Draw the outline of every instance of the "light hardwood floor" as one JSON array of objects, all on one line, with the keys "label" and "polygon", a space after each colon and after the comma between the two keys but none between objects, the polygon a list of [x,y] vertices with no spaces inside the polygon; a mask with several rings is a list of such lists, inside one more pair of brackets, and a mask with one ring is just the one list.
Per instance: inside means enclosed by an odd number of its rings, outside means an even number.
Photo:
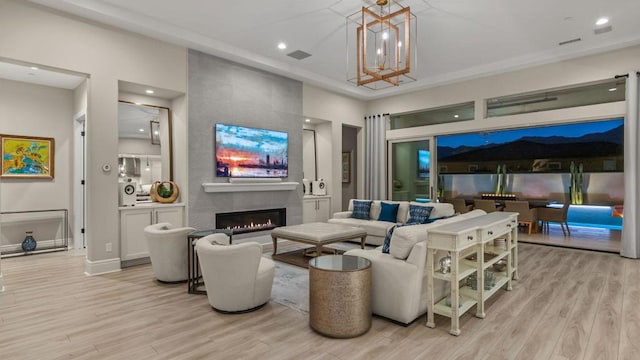
[{"label": "light hardwood floor", "polygon": [[[2,266],[6,291],[0,295],[0,359],[343,359],[639,359],[640,350],[640,261],[627,259],[613,254],[527,244],[520,244],[520,277],[511,292],[501,291],[487,305],[485,319],[475,319],[473,310],[461,318],[461,334],[458,338],[448,334],[448,318],[436,316],[437,328],[425,328],[425,316],[405,328],[375,316],[372,329],[361,337],[343,340],[326,338],[315,333],[308,327],[308,315],[272,302],[257,312],[239,315],[221,315],[211,309],[205,296],[186,294],[186,284],[167,285],[154,282],[150,265],[144,265],[105,275],[88,277],[83,274],[84,256],[73,251],[3,259]],[[265,245],[265,253],[271,250],[270,245]]]}]

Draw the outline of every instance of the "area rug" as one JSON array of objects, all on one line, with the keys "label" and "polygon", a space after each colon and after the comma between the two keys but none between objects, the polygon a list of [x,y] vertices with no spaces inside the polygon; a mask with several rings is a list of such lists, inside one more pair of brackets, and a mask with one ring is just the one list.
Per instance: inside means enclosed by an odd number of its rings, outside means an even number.
[{"label": "area rug", "polygon": [[[282,255],[296,251],[301,252],[305,246],[304,244],[289,242],[283,242],[282,246],[278,246],[286,251],[273,257],[271,256],[272,246],[267,242],[264,246],[264,257],[275,259],[275,276],[272,289],[271,300],[272,301],[297,311],[308,313],[309,305],[308,270],[306,267],[309,263],[307,258],[305,267],[298,266],[285,263],[277,259],[278,255]],[[349,249],[356,248],[360,248],[359,244],[351,243],[337,243],[332,245],[341,253]],[[300,252],[298,263],[303,259]]]},{"label": "area rug", "polygon": [[298,311],[304,312],[308,312],[309,303],[308,284],[308,270],[304,268],[276,261],[275,276],[272,289],[271,300],[277,303]]}]

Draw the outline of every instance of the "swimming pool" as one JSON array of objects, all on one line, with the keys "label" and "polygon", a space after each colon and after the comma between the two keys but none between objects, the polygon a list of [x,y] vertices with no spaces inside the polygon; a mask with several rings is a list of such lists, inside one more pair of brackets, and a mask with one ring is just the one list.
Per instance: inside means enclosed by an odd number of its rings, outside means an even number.
[{"label": "swimming pool", "polygon": [[[570,205],[567,216],[567,221],[569,225],[599,228],[604,228],[614,230],[622,230],[623,220],[621,217],[612,217],[613,206],[580,205],[579,205]],[[549,207],[557,207],[561,208],[563,204],[554,204]]]}]

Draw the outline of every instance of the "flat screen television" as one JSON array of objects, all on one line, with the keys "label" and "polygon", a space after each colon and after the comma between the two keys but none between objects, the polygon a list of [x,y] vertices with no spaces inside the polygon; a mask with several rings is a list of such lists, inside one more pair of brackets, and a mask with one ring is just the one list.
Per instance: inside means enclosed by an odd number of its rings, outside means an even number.
[{"label": "flat screen television", "polygon": [[279,131],[222,124],[215,124],[215,131],[216,143],[215,147],[216,167],[216,176],[223,177],[271,178],[288,176],[288,133]]},{"label": "flat screen television", "polygon": [[418,168],[417,170],[418,178],[429,178],[430,168],[430,154],[429,150],[418,149]]}]

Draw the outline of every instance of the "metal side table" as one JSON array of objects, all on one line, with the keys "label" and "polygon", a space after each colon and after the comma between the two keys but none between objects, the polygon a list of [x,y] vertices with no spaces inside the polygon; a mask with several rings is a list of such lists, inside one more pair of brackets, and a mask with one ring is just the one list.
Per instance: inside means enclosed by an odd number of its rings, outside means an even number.
[{"label": "metal side table", "polygon": [[230,244],[232,241],[233,230],[224,229],[211,229],[207,230],[195,231],[187,235],[188,269],[187,289],[189,294],[206,294],[205,285],[201,273],[198,259],[195,247],[196,242],[201,238],[216,233],[223,233],[230,237]]}]

